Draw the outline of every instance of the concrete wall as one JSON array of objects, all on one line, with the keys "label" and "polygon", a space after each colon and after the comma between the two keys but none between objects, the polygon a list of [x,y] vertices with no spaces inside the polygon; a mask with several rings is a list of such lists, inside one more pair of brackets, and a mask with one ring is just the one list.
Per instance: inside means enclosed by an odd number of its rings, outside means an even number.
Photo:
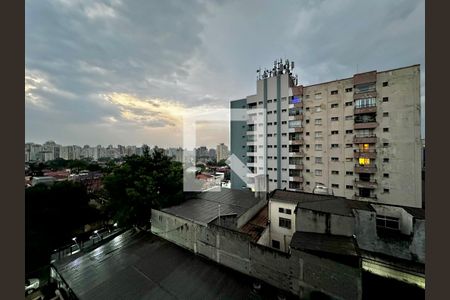
[{"label": "concrete wall", "polygon": [[376,213],[367,211],[358,210],[354,210],[355,218],[355,232],[356,238],[359,248],[369,251],[376,252],[404,259],[425,263],[425,220],[415,219],[413,221],[413,233],[412,237],[406,236],[395,239],[394,238],[388,239],[382,238],[377,234],[376,223]]},{"label": "concrete wall", "polygon": [[[334,235],[352,236],[355,230],[354,227],[354,220],[352,216],[344,216],[326,213],[318,212],[312,210],[304,209],[297,209],[296,230],[298,231],[320,233],[330,233]],[[329,222],[329,228],[327,228],[327,222]]]},{"label": "concrete wall", "polygon": [[152,210],[152,232],[170,241],[187,248],[196,253],[226,266],[279,288],[303,297],[315,290],[319,290],[329,295],[334,299],[361,299],[361,271],[354,267],[299,251],[293,250],[291,254],[285,253],[251,242],[248,236],[242,233],[211,224],[205,226],[161,212]]}]

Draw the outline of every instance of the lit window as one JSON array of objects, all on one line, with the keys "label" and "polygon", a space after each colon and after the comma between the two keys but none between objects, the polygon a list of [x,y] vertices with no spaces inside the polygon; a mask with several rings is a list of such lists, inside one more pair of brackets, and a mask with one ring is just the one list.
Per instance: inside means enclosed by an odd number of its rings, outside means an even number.
[{"label": "lit window", "polygon": [[370,163],[370,158],[364,158],[360,157],[359,160],[359,164],[363,166],[365,165],[369,165]]}]

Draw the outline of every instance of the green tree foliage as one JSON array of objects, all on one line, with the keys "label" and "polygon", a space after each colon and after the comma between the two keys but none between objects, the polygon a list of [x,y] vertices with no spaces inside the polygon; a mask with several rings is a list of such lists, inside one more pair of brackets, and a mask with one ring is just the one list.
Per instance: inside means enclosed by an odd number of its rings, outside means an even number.
[{"label": "green tree foliage", "polygon": [[226,163],[226,159],[224,159],[220,160],[217,164],[217,166],[222,167],[228,165]]},{"label": "green tree foliage", "polygon": [[103,183],[109,199],[108,207],[112,218],[122,226],[132,225],[137,226],[145,226],[151,218],[151,208],[161,208],[180,203],[183,197],[182,165],[165,155],[163,150],[155,147],[151,152],[148,147],[144,147],[142,156],[133,155],[125,158],[124,163],[114,169],[111,174],[107,175],[104,179]]},{"label": "green tree foliage", "polygon": [[97,219],[96,210],[88,206],[89,199],[86,189],[82,184],[68,181],[62,182],[57,182],[50,186],[39,184],[25,190],[25,219],[26,241],[26,265],[29,270],[40,264],[47,263],[52,250],[71,242],[71,239],[76,231],[84,229],[84,225]]}]

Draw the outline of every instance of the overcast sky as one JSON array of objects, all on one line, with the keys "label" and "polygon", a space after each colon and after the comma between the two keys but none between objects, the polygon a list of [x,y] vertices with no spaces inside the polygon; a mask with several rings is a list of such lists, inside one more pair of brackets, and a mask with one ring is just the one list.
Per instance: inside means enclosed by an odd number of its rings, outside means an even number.
[{"label": "overcast sky", "polygon": [[[313,1],[224,1],[155,1],[146,0],[136,1],[26,0],[26,52],[25,63],[26,141],[41,143],[51,139],[61,144],[95,145],[122,144],[172,146],[181,145],[182,121],[183,115],[215,108],[229,107],[229,102],[255,93],[257,67],[271,67],[275,58],[287,58],[295,62],[295,73],[299,74],[300,83],[305,85],[352,76],[357,71],[383,70],[421,63],[421,78],[422,108],[424,112],[425,66],[424,0],[378,1],[347,0]],[[228,124],[214,124],[197,135],[203,137],[197,142],[211,147],[221,142],[228,143]]]}]

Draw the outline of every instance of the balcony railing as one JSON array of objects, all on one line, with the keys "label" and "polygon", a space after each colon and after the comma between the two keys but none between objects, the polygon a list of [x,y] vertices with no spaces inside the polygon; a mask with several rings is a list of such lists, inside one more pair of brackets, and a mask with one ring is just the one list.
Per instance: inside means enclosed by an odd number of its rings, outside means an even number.
[{"label": "balcony railing", "polygon": [[299,145],[303,144],[303,140],[304,139],[301,138],[297,139],[289,140],[289,145]]},{"label": "balcony railing", "polygon": [[364,196],[358,195],[360,194],[355,193],[354,198],[353,196],[354,200],[365,201],[371,202],[377,200],[377,195]]},{"label": "balcony railing", "polygon": [[290,182],[298,182],[302,183],[303,181],[303,177],[301,176],[290,176],[289,179]]},{"label": "balcony railing", "polygon": [[303,170],[304,166],[302,163],[295,164],[291,162],[289,164],[289,169],[292,170]]},{"label": "balcony railing", "polygon": [[354,129],[369,129],[376,128],[378,125],[379,124],[375,121],[371,121],[373,122],[356,123],[354,123]]},{"label": "balcony railing", "polygon": [[289,157],[303,157],[304,155],[304,153],[301,149],[300,151],[294,152],[289,152]]},{"label": "balcony railing", "polygon": [[354,182],[356,187],[359,188],[366,188],[375,189],[377,186],[377,181],[375,180],[366,181],[358,179],[355,179]]},{"label": "balcony railing", "polygon": [[377,112],[377,108],[375,104],[374,106],[364,107],[355,107],[354,112],[355,115],[360,114],[370,113],[374,113]]},{"label": "balcony railing", "polygon": [[354,150],[354,158],[367,158],[374,159],[378,156],[377,155],[376,149],[371,149],[361,150],[357,149],[359,150]]},{"label": "balcony railing", "polygon": [[377,169],[376,165],[375,164],[365,165],[364,166],[356,164],[355,167],[355,173],[367,173],[371,174],[376,173]]},{"label": "balcony railing", "polygon": [[362,144],[366,143],[369,144],[373,144],[377,142],[377,138],[376,135],[371,135],[369,136],[354,136],[353,142],[356,144]]}]

